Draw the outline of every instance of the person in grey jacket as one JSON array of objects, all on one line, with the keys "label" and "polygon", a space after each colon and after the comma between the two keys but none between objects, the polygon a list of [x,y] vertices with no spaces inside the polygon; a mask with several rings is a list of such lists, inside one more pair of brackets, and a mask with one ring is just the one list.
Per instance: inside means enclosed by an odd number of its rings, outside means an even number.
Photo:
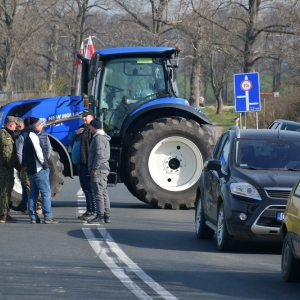
[{"label": "person in grey jacket", "polygon": [[110,223],[110,201],[108,196],[107,187],[107,178],[109,174],[110,169],[109,165],[110,151],[110,143],[111,138],[104,131],[101,127],[101,122],[97,119],[93,119],[90,123],[90,131],[94,134],[89,148],[88,159],[88,169],[91,176],[91,180],[94,193],[95,209],[96,214],[94,219],[88,221],[89,224],[94,224],[96,225],[106,223]]}]

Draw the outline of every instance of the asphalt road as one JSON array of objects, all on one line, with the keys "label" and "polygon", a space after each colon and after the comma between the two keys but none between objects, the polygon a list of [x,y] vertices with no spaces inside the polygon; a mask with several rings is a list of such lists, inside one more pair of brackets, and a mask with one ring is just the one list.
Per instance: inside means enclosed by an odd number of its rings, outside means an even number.
[{"label": "asphalt road", "polygon": [[132,197],[123,184],[110,189],[112,223],[101,226],[90,226],[76,218],[83,208],[83,197],[79,192],[78,179],[67,179],[58,200],[53,201],[54,216],[59,220],[60,224],[30,224],[28,215],[12,213],[19,221],[14,224],[0,224],[0,299],[167,299],[299,299],[300,283],[284,283],[280,276],[281,243],[260,241],[252,242],[241,242],[235,253],[221,253],[216,250],[216,240],[204,241],[196,239],[194,231],[194,210],[182,211],[160,210],[154,209]]}]

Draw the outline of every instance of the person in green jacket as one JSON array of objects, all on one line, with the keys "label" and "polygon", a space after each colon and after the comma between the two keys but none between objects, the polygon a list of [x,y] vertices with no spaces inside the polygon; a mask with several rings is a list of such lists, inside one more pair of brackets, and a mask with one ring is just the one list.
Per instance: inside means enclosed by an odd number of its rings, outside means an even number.
[{"label": "person in green jacket", "polygon": [[15,223],[16,219],[12,218],[9,214],[9,207],[11,200],[11,194],[13,189],[14,183],[14,168],[20,171],[21,170],[21,166],[18,160],[16,148],[15,138],[13,134],[18,124],[16,118],[12,116],[9,116],[5,118],[4,128],[0,130],[0,223]]}]

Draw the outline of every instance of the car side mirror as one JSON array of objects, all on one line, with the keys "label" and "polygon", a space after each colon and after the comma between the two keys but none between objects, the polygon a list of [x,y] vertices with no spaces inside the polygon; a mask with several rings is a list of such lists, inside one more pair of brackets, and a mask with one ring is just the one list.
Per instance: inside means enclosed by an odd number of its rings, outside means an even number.
[{"label": "car side mirror", "polygon": [[204,166],[206,169],[211,170],[220,171],[221,169],[221,161],[219,160],[212,159],[207,161],[206,162]]},{"label": "car side mirror", "polygon": [[217,172],[217,173],[219,177],[220,178],[224,176],[221,170],[222,169],[222,165],[220,160],[212,159],[210,160],[209,160],[205,162],[204,167],[208,170],[212,171],[212,170]]}]

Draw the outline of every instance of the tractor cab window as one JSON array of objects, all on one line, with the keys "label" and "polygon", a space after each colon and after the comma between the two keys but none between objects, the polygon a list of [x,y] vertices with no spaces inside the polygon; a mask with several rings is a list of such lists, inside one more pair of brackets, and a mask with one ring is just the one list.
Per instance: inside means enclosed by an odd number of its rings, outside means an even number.
[{"label": "tractor cab window", "polygon": [[105,66],[102,75],[102,81],[100,93],[100,111],[104,112],[103,117],[104,129],[111,135],[115,136],[119,135],[124,120],[129,113],[134,109],[146,102],[157,98],[167,96],[167,92],[166,77],[164,72],[163,59],[153,58],[124,58],[122,59],[116,59],[108,61]]}]

